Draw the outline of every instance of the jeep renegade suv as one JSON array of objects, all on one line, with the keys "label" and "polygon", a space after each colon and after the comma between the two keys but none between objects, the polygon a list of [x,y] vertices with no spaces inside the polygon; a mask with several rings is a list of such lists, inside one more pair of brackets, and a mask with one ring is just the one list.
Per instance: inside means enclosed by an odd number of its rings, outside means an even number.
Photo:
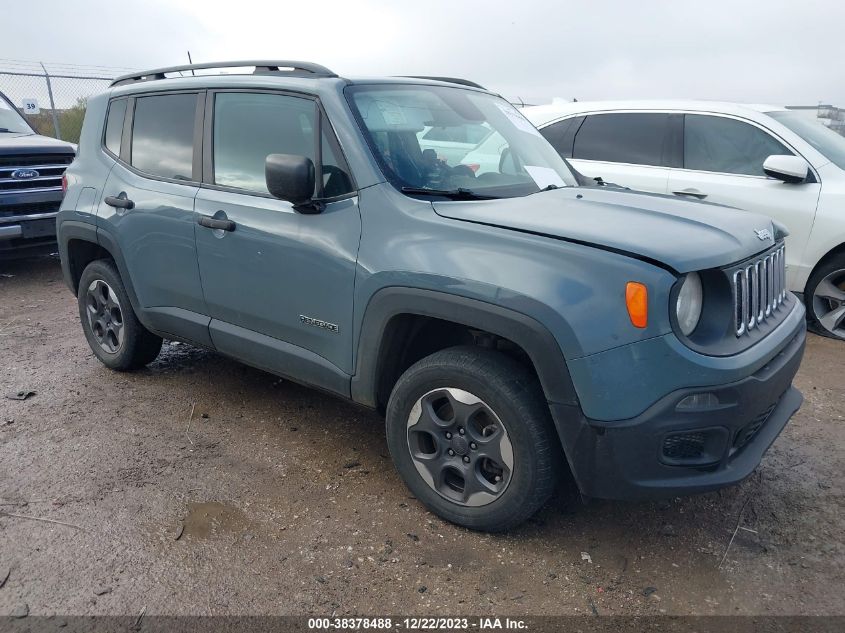
[{"label": "jeep renegade suv", "polygon": [[4,95],[0,92],[0,258],[15,257],[56,252],[56,218],[63,195],[62,176],[67,166],[74,159],[74,148],[72,144],[38,135]]},{"label": "jeep renegade suv", "polygon": [[[792,384],[805,344],[804,308],[784,287],[784,231],[765,217],[707,204],[600,186],[583,186],[550,144],[508,101],[466,82],[409,78],[345,79],[316,64],[282,61],[207,64],[150,71],[121,78],[89,102],[78,157],[67,171],[68,189],[57,224],[65,280],[77,297],[83,331],[96,357],[113,370],[137,369],[156,358],[164,338],[186,341],[384,412],[389,450],[403,479],[420,502],[450,521],[476,529],[505,530],[528,518],[550,497],[563,469],[569,468],[583,496],[621,499],[645,498],[716,489],[748,477],[802,401]],[[451,138],[465,138],[459,127],[488,128],[505,139],[496,170],[479,173],[455,155],[445,158],[421,139],[433,129],[449,128]],[[222,66],[243,74],[209,74]]]}]

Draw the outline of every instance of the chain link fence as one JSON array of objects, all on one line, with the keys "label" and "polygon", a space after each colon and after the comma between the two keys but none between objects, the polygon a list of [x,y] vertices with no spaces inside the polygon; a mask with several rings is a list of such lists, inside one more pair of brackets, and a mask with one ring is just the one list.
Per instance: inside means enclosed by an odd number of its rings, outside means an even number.
[{"label": "chain link fence", "polygon": [[0,60],[0,90],[24,116],[37,133],[74,143],[78,142],[88,97],[106,90],[113,78],[130,70],[117,68],[62,65],[48,65],[37,62],[25,62],[13,60]]}]

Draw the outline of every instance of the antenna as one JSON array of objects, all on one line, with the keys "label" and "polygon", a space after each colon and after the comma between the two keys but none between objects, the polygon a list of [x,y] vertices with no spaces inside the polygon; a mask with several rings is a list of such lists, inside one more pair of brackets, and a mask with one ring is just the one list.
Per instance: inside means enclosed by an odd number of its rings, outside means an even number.
[{"label": "antenna", "polygon": [[[193,65],[193,64],[190,51],[188,49],[187,54],[189,62],[189,65]],[[192,76],[195,76],[195,72],[192,68],[191,73],[192,71]]]}]

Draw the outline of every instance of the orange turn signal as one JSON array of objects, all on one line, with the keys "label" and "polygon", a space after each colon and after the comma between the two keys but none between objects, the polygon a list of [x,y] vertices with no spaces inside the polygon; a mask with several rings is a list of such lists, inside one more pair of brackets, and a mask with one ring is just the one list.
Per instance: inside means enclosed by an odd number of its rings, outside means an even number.
[{"label": "orange turn signal", "polygon": [[647,288],[644,284],[637,282],[628,282],[626,286],[626,305],[630,320],[633,325],[638,328],[643,328],[647,327],[648,319],[648,293]]}]

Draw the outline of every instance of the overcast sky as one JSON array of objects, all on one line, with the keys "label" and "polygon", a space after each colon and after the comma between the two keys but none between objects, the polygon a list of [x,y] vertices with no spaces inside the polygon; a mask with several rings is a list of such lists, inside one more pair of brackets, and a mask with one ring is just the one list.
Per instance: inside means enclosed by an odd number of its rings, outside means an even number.
[{"label": "overcast sky", "polygon": [[44,1],[6,4],[0,24],[0,58],[142,68],[184,63],[189,49],[195,61],[261,58],[315,60],[345,75],[449,75],[470,78],[508,97],[538,103],[557,96],[582,100],[675,97],[789,104],[845,103],[845,3],[840,0],[764,0],[639,1],[469,0],[360,1],[156,0],[108,0]]}]

